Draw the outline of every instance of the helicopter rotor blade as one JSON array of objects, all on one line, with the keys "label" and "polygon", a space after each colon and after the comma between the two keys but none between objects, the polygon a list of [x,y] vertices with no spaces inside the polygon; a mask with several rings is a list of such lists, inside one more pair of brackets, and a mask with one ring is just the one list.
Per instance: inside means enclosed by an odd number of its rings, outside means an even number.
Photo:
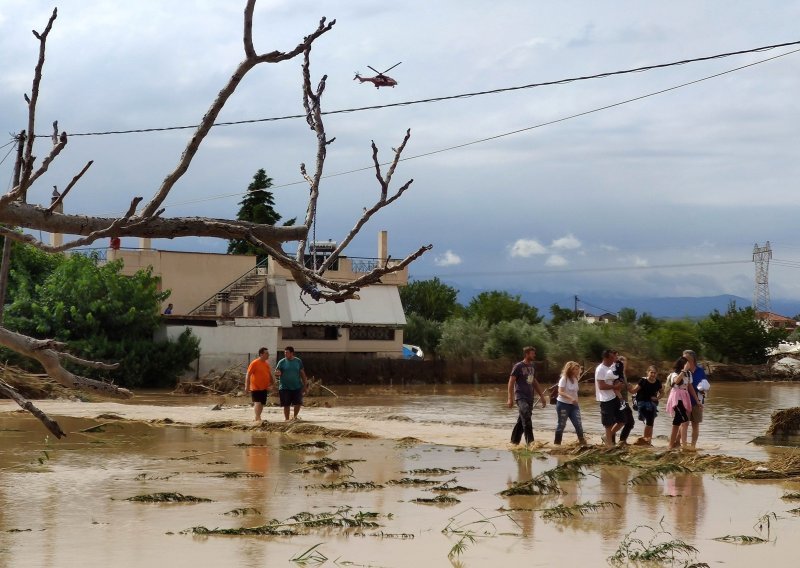
[{"label": "helicopter rotor blade", "polygon": [[384,74],[390,71],[402,63],[403,62],[398,62],[398,63],[394,65],[386,70],[382,72]]},{"label": "helicopter rotor blade", "polygon": [[381,73],[371,66],[368,65],[367,67],[375,72],[375,73],[380,74],[381,74]]}]

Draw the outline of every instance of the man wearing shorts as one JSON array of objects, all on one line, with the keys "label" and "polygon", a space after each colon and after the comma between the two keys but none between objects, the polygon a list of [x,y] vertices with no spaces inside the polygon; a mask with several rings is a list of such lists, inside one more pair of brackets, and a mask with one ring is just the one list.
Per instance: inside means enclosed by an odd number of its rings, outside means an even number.
[{"label": "man wearing shorts", "polygon": [[297,419],[298,414],[303,401],[303,397],[307,388],[307,380],[302,361],[295,356],[294,348],[288,345],[284,351],[285,357],[278,362],[276,366],[276,375],[279,381],[279,391],[280,403],[283,408],[286,422],[290,420],[290,406],[293,406],[293,419]]},{"label": "man wearing shorts", "polygon": [[595,372],[595,381],[596,399],[600,404],[601,421],[605,431],[604,441],[607,446],[613,446],[616,432],[625,426],[625,418],[620,409],[620,403],[617,396],[624,383],[618,381],[614,383],[617,378],[615,374],[616,351],[609,349],[605,349],[602,354],[602,362],[597,365]]},{"label": "man wearing shorts", "polygon": [[687,360],[692,379],[692,384],[697,398],[692,401],[692,408],[689,417],[691,421],[691,446],[696,447],[700,431],[700,424],[703,420],[704,400],[704,393],[698,388],[700,383],[707,378],[704,369],[697,364],[697,354],[692,350],[684,350],[683,355]]},{"label": "man wearing shorts", "polygon": [[263,408],[266,403],[269,389],[272,383],[272,373],[268,362],[269,356],[269,350],[265,347],[261,347],[258,352],[258,357],[251,362],[247,369],[245,381],[245,391],[250,392],[254,407],[255,420],[260,421]]}]

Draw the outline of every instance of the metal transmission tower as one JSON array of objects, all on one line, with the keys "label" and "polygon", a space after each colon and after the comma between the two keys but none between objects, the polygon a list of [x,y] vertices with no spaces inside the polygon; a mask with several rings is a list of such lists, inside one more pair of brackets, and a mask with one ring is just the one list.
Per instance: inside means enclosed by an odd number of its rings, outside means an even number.
[{"label": "metal transmission tower", "polygon": [[762,248],[756,243],[753,250],[753,260],[755,264],[755,285],[753,303],[753,307],[756,312],[770,312],[771,308],[768,277],[769,269],[769,261],[772,257],[772,249],[768,240]]}]

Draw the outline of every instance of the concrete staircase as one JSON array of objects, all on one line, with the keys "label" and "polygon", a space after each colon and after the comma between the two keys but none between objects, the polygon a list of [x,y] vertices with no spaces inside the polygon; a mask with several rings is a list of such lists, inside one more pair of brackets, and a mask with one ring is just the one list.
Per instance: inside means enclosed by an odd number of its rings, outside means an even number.
[{"label": "concrete staircase", "polygon": [[218,315],[218,305],[221,297],[227,294],[228,300],[229,313],[234,311],[244,303],[244,297],[250,295],[255,295],[266,286],[266,262],[258,265],[224,288],[200,305],[189,312],[189,315],[211,316]]}]

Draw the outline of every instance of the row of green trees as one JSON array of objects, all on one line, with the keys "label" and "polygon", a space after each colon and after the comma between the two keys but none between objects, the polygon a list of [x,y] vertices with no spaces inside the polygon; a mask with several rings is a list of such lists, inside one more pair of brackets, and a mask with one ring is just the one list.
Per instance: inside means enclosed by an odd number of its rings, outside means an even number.
[{"label": "row of green trees", "polygon": [[[69,343],[70,352],[82,358],[121,363],[120,368],[109,373],[65,364],[72,372],[96,378],[112,378],[116,384],[129,387],[154,387],[174,385],[177,378],[199,355],[199,341],[188,329],[175,341],[153,341],[154,333],[160,324],[160,306],[169,295],[169,291],[160,291],[158,279],[148,270],[142,270],[131,276],[123,276],[121,260],[99,265],[97,258],[76,254],[70,256],[47,254],[31,246],[14,243],[10,265],[8,298],[12,301],[5,310],[5,322],[8,329],[39,338],[52,338]],[[4,361],[33,370],[39,364],[3,348],[1,355]]]},{"label": "row of green trees", "polygon": [[640,315],[632,308],[621,308],[617,322],[601,325],[589,324],[578,319],[573,311],[555,304],[550,307],[551,319],[545,324],[536,307],[523,302],[519,296],[502,291],[484,292],[476,296],[465,306],[458,303],[456,289],[435,278],[413,282],[401,290],[401,298],[407,319],[404,336],[406,342],[419,345],[427,353],[447,358],[518,358],[524,345],[536,346],[538,355],[559,363],[572,359],[598,360],[603,349],[612,346],[620,351],[651,361],[676,359],[684,349],[692,349],[707,358],[718,361],[742,363],[764,363],[767,349],[788,338],[785,331],[765,328],[756,318],[752,307],[739,308],[733,302],[725,312],[715,311],[698,321],[686,319],[664,321],[646,313]]}]

